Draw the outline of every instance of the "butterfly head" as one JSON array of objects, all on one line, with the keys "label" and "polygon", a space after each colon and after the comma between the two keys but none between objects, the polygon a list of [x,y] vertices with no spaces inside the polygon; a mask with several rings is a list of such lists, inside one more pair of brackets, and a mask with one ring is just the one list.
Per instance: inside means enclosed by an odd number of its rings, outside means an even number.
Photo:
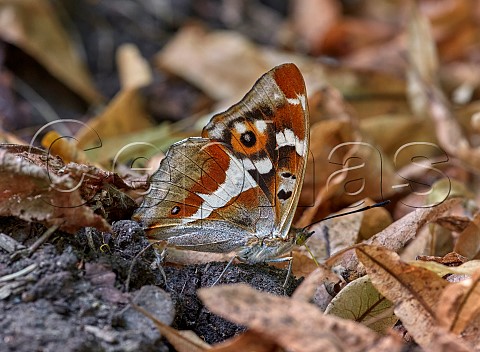
[{"label": "butterfly head", "polygon": [[295,229],[295,228],[290,231],[294,231],[294,235],[295,245],[300,246],[304,245],[309,238],[313,235],[315,231],[308,231],[305,229],[304,228],[300,229]]}]

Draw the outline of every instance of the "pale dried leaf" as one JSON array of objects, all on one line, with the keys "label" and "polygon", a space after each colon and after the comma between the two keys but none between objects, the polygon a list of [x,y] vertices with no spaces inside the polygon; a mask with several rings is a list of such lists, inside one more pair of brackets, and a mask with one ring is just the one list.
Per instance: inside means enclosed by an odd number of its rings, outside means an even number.
[{"label": "pale dried leaf", "polygon": [[438,68],[439,64],[434,40],[431,34],[429,23],[427,18],[420,12],[415,3],[411,7],[410,19],[407,27],[408,41],[408,52],[410,68],[407,72],[408,94],[412,109],[418,116],[425,116],[428,103],[428,98],[425,92],[422,88],[423,84],[436,84]]},{"label": "pale dried leaf", "polygon": [[310,302],[319,286],[323,284],[327,280],[331,282],[338,282],[339,278],[324,266],[322,265],[312,272],[304,279],[300,285],[294,292],[292,296],[292,299],[306,302]]},{"label": "pale dried leaf", "polygon": [[[417,209],[393,223],[385,229],[365,242],[367,244],[378,246],[382,246],[393,251],[398,251],[404,248],[405,244],[416,236],[420,228],[428,223],[435,221],[439,217],[441,217],[444,213],[460,203],[461,199],[457,198],[452,198],[434,207]],[[350,274],[349,281],[361,277],[365,273],[364,269],[358,266],[358,260],[354,253],[350,252],[343,255],[338,264],[344,271]]]},{"label": "pale dried leaf", "polygon": [[357,351],[364,351],[378,344],[388,340],[390,351],[398,351],[400,347],[396,341],[390,337],[382,338],[371,330],[359,324],[331,316],[324,315],[312,304],[260,292],[244,284],[236,284],[199,289],[198,294],[204,303],[211,311],[224,317],[238,324],[244,325],[276,342],[284,348],[300,352],[315,351],[336,351],[340,350]]},{"label": "pale dried leaf", "polygon": [[151,69],[146,59],[141,54],[136,45],[132,44],[122,44],[117,50],[116,58],[117,60],[117,65],[119,73],[120,83],[123,90],[133,89],[145,86],[151,83],[153,79]]},{"label": "pale dried leaf", "polygon": [[[360,229],[364,215],[365,213],[361,212],[346,216],[325,220],[320,223],[321,232],[323,233],[329,246],[328,250],[330,254],[332,254],[358,243]],[[340,214],[348,211],[348,208],[333,214],[332,215]]]}]

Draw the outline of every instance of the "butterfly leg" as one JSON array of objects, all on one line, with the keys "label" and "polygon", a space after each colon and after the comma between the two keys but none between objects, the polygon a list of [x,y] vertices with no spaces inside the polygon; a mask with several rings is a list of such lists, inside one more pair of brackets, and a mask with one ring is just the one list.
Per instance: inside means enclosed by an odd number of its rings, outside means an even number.
[{"label": "butterfly leg", "polygon": [[165,287],[167,285],[167,281],[166,274],[163,267],[167,253],[167,248],[166,244],[158,244],[154,245],[154,251],[155,259],[153,263],[152,261],[152,267],[158,269],[160,272],[165,283]]},{"label": "butterfly leg", "polygon": [[292,254],[291,252],[289,257],[276,258],[268,260],[267,262],[272,263],[284,262],[288,261],[289,263],[288,262],[287,274],[285,280],[283,284],[284,289],[286,288],[290,277],[292,275],[292,271],[293,259]]},{"label": "butterfly leg", "polygon": [[235,259],[239,257],[235,256],[227,263],[227,264],[219,276],[212,285],[212,287],[216,285],[221,279],[224,275],[228,269],[232,264]]}]

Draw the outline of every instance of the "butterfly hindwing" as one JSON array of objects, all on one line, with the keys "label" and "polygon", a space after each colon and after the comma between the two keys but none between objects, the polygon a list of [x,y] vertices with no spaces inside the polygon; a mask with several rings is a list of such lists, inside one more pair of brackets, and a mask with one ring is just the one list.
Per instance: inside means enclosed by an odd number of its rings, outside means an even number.
[{"label": "butterfly hindwing", "polygon": [[308,129],[308,111],[305,86],[302,75],[296,66],[292,64],[287,64],[276,67],[261,77],[243,99],[225,112],[214,116],[204,130],[201,136],[224,143],[231,148],[233,153],[243,164],[246,170],[257,183],[275,210],[273,219],[275,226],[273,236],[285,237],[290,227],[298,201],[305,170],[309,142]]}]

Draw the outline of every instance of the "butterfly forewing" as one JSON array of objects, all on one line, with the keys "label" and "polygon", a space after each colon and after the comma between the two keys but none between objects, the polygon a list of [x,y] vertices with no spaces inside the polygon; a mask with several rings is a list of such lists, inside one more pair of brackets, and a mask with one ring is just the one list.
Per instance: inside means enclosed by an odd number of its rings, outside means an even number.
[{"label": "butterfly forewing", "polygon": [[294,64],[286,64],[277,67],[261,77],[243,99],[225,112],[214,116],[202,133],[204,137],[224,143],[243,164],[246,173],[254,179],[274,210],[271,220],[274,225],[271,235],[275,236],[286,237],[290,228],[298,201],[305,171],[309,140],[308,131],[308,111],[305,84],[298,68]]}]

